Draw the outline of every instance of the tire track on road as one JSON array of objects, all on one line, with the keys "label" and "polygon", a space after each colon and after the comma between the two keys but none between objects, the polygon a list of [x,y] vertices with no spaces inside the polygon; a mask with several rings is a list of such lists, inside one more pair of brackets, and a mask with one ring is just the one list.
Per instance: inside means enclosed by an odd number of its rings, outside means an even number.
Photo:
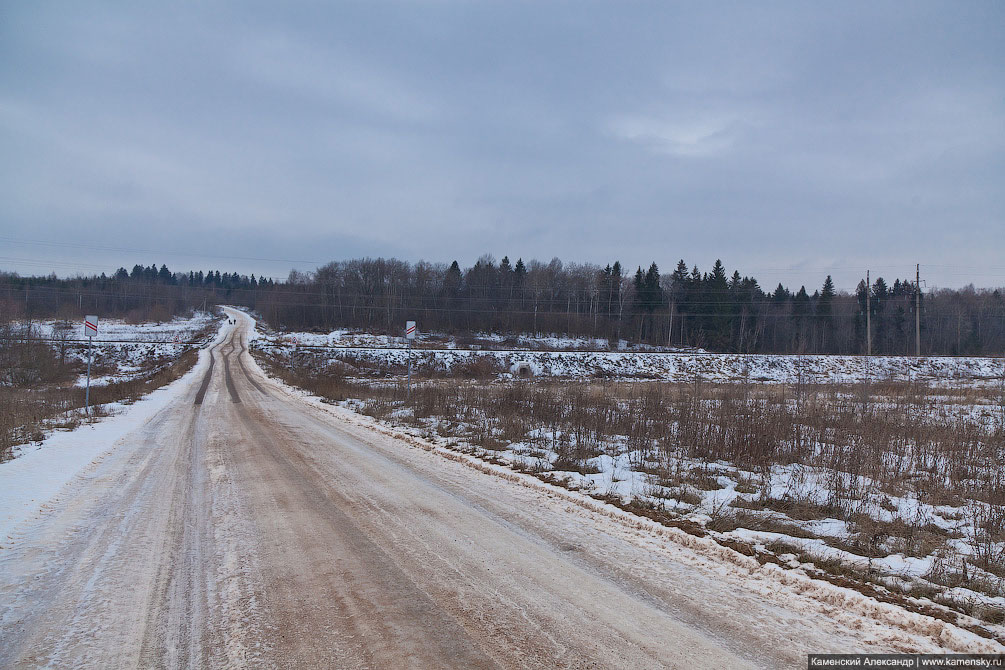
[{"label": "tire track on road", "polygon": [[220,345],[219,343],[213,345],[209,350],[210,360],[209,367],[204,376],[203,380],[194,400],[194,405],[202,405],[211,380],[215,362],[215,351]]},{"label": "tire track on road", "polygon": [[241,403],[241,399],[235,385],[231,370],[230,359],[235,350],[233,333],[228,341],[230,345],[229,350],[223,351],[223,359],[225,371],[225,383],[233,403]]},{"label": "tire track on road", "polygon": [[269,395],[258,382],[254,380],[253,376],[249,375],[243,361],[243,354],[248,352],[247,341],[245,336],[241,341],[241,351],[237,358],[239,365],[244,376],[262,395]]}]

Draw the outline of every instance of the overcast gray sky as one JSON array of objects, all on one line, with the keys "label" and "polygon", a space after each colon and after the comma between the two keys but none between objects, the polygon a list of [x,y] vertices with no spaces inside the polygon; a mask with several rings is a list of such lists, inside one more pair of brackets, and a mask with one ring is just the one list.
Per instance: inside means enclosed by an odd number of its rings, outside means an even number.
[{"label": "overcast gray sky", "polygon": [[715,259],[771,285],[817,285],[831,272],[840,288],[852,288],[867,267],[888,278],[911,276],[918,261],[929,286],[1005,285],[1005,2],[670,3],[666,2],[366,2],[341,3],[3,2],[0,15],[0,268],[29,274],[113,271],[119,265],[166,263],[173,269],[226,269],[278,277],[334,259],[377,255],[471,264],[481,254],[635,266],[655,261],[668,272],[680,257],[707,270]]}]

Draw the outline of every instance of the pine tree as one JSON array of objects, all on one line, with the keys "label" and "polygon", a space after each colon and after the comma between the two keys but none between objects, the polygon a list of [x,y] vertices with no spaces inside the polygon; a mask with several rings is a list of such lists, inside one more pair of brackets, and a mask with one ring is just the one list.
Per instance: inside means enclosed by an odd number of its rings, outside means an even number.
[{"label": "pine tree", "polygon": [[503,256],[499,266],[499,277],[502,294],[507,301],[512,299],[513,283],[513,268],[507,256]]},{"label": "pine tree", "polygon": [[877,308],[880,302],[881,301],[885,302],[885,300],[888,296],[889,291],[886,282],[882,277],[878,277],[873,284],[872,291],[872,297],[876,304],[873,308]]},{"label": "pine tree", "polygon": [[730,339],[730,318],[729,287],[724,266],[721,261],[717,259],[710,274],[703,278],[703,295],[701,302],[708,303],[702,311],[706,314],[703,324],[703,328],[706,332],[709,345],[720,350],[728,346]]},{"label": "pine tree", "polygon": [[514,288],[518,291],[522,290],[524,286],[527,270],[522,258],[519,258],[514,268],[514,279],[513,277]]},{"label": "pine tree", "polygon": [[833,281],[831,276],[827,275],[819,296],[818,307],[818,314],[829,317],[832,313],[832,306],[833,300],[836,294]]},{"label": "pine tree", "polygon": [[686,286],[688,278],[688,270],[685,262],[682,258],[678,263],[672,275],[672,283],[682,288]]},{"label": "pine tree", "polygon": [[634,292],[632,306],[632,313],[638,320],[638,332],[637,339],[641,342],[644,336],[645,317],[644,317],[646,309],[645,305],[646,299],[645,292],[645,275],[639,265],[635,274],[633,281],[633,286]]},{"label": "pine tree", "polygon": [[809,344],[808,339],[806,321],[811,312],[810,298],[805,289],[805,286],[801,286],[799,291],[794,296],[792,302],[792,314],[795,333],[792,350],[799,353],[805,352]]},{"label": "pine tree", "polygon": [[731,293],[736,294],[741,287],[742,281],[739,271],[735,270],[729,282],[729,286],[728,287]]},{"label": "pine tree", "polygon": [[646,273],[644,281],[645,293],[645,310],[651,314],[662,305],[663,299],[663,292],[660,283],[660,273],[657,265],[654,261]]},{"label": "pine tree", "polygon": [[793,307],[792,312],[794,317],[799,318],[807,316],[810,311],[810,298],[806,291],[805,286],[801,286],[799,290],[795,295],[793,299]]},{"label": "pine tree", "polygon": [[444,281],[444,291],[446,296],[452,300],[457,298],[460,294],[462,281],[462,274],[458,262],[454,259],[447,272]]}]

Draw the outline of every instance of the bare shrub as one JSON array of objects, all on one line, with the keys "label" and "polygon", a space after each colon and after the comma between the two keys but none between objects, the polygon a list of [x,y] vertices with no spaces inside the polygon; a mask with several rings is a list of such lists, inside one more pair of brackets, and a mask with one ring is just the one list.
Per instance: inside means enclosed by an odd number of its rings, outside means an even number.
[{"label": "bare shrub", "polygon": [[495,377],[504,371],[504,367],[500,360],[493,356],[470,356],[452,366],[452,372],[458,376],[465,378],[478,379],[486,379]]}]

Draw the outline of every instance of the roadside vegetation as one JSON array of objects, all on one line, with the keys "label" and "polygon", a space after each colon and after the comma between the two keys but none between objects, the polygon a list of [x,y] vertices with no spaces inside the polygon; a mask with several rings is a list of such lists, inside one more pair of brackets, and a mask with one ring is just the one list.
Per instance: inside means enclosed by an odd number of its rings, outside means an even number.
[{"label": "roadside vegetation", "polygon": [[453,371],[418,378],[409,395],[399,370],[357,368],[321,356],[301,355],[296,362],[271,350],[255,353],[272,374],[321,397],[410,430],[426,438],[584,492],[653,519],[720,542],[752,556],[870,592],[881,599],[893,598],[941,617],[956,617],[934,603],[981,622],[974,627],[1005,625],[1005,386],[956,384],[952,387],[903,382],[811,385],[794,378],[790,384],[710,383],[697,376],[687,383],[590,379],[514,379],[502,373],[495,358],[475,357]]},{"label": "roadside vegetation", "polygon": [[90,387],[91,414],[85,415],[85,389],[79,381],[86,371],[87,344],[79,340],[79,325],[61,321],[43,323],[18,320],[0,324],[0,462],[12,457],[16,446],[43,440],[48,431],[75,428],[83,422],[107,414],[107,406],[113,403],[131,403],[146,394],[179,378],[198,361],[198,346],[212,336],[217,326],[216,321],[210,321],[183,344],[158,347],[141,342],[133,344],[95,345],[91,372],[92,380],[107,379]]}]

